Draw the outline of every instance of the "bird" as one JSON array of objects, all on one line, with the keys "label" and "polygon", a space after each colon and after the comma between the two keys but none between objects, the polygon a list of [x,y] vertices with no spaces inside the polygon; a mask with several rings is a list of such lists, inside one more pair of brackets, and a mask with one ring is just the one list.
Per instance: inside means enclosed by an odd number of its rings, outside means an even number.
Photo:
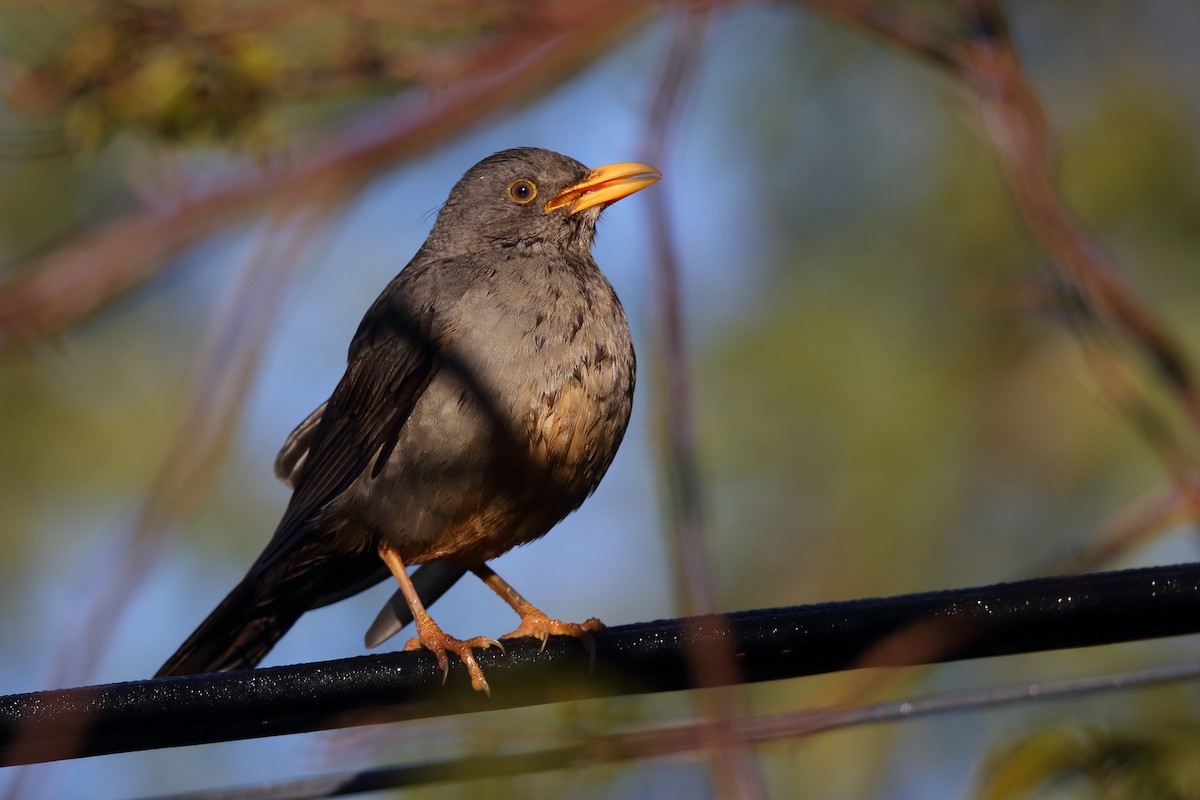
[{"label": "bird", "polygon": [[275,472],[293,491],[270,541],[243,578],[155,674],[155,678],[253,668],[305,612],[352,596],[392,576],[400,586],[367,633],[367,645],[376,645],[413,619],[417,634],[405,647],[433,652],[446,681],[451,653],[464,663],[474,689],[491,693],[474,651],[503,645],[487,635],[462,640],[444,632],[426,607],[470,570],[521,615],[519,627],[500,638],[572,636],[594,652],[591,634],[604,628],[596,618],[577,624],[552,618],[530,603],[487,564],[498,555],[543,536],[593,493],[611,464],[628,427],[636,378],[636,358],[624,308],[590,253],[598,220],[605,207],[660,180],[661,172],[645,164],[626,161],[590,169],[574,159],[543,148],[516,148],[495,153],[469,168],[448,194],[423,245],[369,307],[349,344],[346,371],[328,398],[288,436],[275,462]]}]

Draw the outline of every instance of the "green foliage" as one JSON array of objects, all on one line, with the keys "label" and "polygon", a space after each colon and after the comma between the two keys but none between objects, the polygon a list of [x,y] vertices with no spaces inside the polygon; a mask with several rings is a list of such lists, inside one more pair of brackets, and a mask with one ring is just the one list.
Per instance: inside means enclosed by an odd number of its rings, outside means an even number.
[{"label": "green foliage", "polygon": [[[48,18],[67,29],[39,52],[6,59],[11,77],[3,95],[12,108],[32,116],[60,115],[67,140],[76,150],[93,151],[120,133],[131,133],[165,144],[203,142],[261,152],[275,137],[268,117],[280,104],[408,85],[424,73],[428,59],[448,47],[473,40],[513,20],[520,4],[479,2],[436,3],[429,0],[399,4],[243,3],[214,0],[123,0],[104,4],[79,3]],[[40,22],[9,11],[9,22],[19,19],[28,27]]]},{"label": "green foliage", "polygon": [[1029,800],[1051,797],[1093,798],[1100,800],[1195,800],[1200,794],[1200,724],[1191,718],[1115,729],[1069,722],[1039,729],[996,751],[983,771],[978,796],[981,800]]}]

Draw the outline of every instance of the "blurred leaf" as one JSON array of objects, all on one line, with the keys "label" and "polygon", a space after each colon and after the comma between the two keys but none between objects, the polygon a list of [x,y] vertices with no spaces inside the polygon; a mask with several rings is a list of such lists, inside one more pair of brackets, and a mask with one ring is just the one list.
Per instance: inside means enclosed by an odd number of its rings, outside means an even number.
[{"label": "blurred leaf", "polygon": [[431,73],[431,66],[449,50],[520,22],[530,9],[512,1],[462,0],[438,3],[427,0],[397,4],[378,2],[330,5],[314,2],[194,0],[166,3],[149,0],[116,0],[103,4],[77,3],[50,11],[62,24],[62,31],[51,35],[51,44],[21,58],[8,55],[10,79],[3,93],[12,108],[37,117],[61,111],[68,139],[78,150],[92,151],[119,133],[130,132],[168,143],[213,142],[245,148],[262,144],[267,115],[280,104],[384,88],[397,89]]},{"label": "blurred leaf", "polygon": [[1020,800],[1031,796],[1034,791],[1051,781],[1062,779],[1065,773],[1077,771],[1086,760],[1088,753],[1088,739],[1077,725],[1041,729],[1016,743],[1008,750],[997,757],[985,768],[979,797],[983,800]]},{"label": "blurred leaf", "polygon": [[1022,800],[1039,796],[1041,791],[1070,781],[1081,782],[1082,790],[1074,796],[1098,798],[1102,800],[1138,800],[1146,797],[1161,800],[1193,800],[1200,795],[1200,724],[1194,720],[1183,720],[1146,727],[1114,730],[1071,723],[1052,726],[1035,731],[992,756],[982,772],[979,795],[982,800]]}]

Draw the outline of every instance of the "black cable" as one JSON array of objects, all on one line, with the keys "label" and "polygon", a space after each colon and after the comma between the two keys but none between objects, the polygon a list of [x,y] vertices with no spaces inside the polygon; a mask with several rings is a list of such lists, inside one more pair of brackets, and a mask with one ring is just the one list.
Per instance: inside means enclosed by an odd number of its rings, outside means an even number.
[{"label": "black cable", "polygon": [[541,654],[536,641],[508,642],[506,654],[491,649],[477,654],[494,692],[491,699],[471,690],[462,666],[453,660],[446,686],[431,654],[402,652],[239,672],[143,681],[0,697],[0,766],[318,730],[597,697],[688,689],[705,683],[692,672],[685,654],[710,641],[736,653],[741,682],[756,682],[875,665],[928,663],[1094,645],[1200,632],[1200,563],[1035,580],[993,586],[619,626],[597,636],[594,670],[578,641],[552,640]]}]

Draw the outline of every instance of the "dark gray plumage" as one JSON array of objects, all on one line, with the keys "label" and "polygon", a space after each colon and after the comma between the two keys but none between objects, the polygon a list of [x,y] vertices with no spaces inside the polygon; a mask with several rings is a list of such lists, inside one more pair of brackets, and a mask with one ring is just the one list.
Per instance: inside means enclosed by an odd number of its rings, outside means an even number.
[{"label": "dark gray plumage", "polygon": [[[243,580],[165,664],[156,677],[255,666],[305,611],[351,596],[392,574],[406,588],[404,565],[429,564],[424,599],[432,601],[466,570],[474,570],[526,617],[529,607],[483,564],[514,546],[539,538],[594,491],[615,455],[628,423],[635,378],[635,358],[626,319],[617,297],[589,254],[597,220],[604,206],[658,180],[658,172],[634,163],[589,170],[577,161],[546,150],[523,148],[496,153],[470,169],[452,190],[425,244],[368,310],[350,344],[346,373],[328,400],[294,430],[277,458],[276,470],[295,490],[275,534]],[[494,640],[460,641],[447,636],[409,601],[418,618],[418,638],[444,661],[447,648],[466,661],[478,688],[488,688],[469,652]],[[530,626],[528,617],[518,633],[586,635],[568,623]],[[384,611],[381,638],[403,623]]]}]

